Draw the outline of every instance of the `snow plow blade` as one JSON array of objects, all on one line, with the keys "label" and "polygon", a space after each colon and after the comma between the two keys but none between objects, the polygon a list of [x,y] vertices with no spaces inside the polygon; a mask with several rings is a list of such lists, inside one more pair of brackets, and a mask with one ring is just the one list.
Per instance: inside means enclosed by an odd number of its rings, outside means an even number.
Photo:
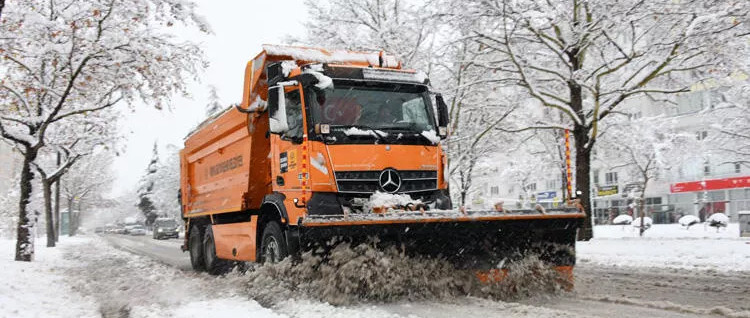
[{"label": "snow plow blade", "polygon": [[484,271],[501,268],[506,264],[523,258],[530,254],[535,254],[543,261],[559,268],[571,268],[575,263],[575,240],[577,229],[583,224],[584,214],[577,209],[547,210],[544,214],[535,210],[515,211],[509,213],[489,211],[472,211],[464,213],[452,211],[400,212],[319,216],[310,216],[301,220],[299,228],[299,241],[302,251],[331,245],[341,241],[364,242],[375,237],[378,243],[384,245],[391,244],[403,249],[407,254],[431,257],[442,257],[452,262],[458,268]]}]

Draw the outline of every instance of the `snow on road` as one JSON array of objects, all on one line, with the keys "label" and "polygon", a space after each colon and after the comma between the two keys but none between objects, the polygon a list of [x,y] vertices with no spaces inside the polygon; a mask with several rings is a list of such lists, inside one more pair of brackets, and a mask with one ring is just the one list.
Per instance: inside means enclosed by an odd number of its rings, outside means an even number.
[{"label": "snow on road", "polygon": [[600,265],[670,268],[676,268],[688,270],[704,270],[725,272],[740,271],[750,271],[750,238],[739,238],[738,224],[734,223],[717,232],[715,228],[707,227],[699,224],[687,229],[677,224],[657,224],[645,232],[644,237],[639,237],[637,229],[630,226],[595,226],[595,239],[588,242],[578,242],[576,247],[578,262],[584,264],[590,263]]},{"label": "snow on road", "polygon": [[656,225],[642,239],[630,227],[612,226],[596,227],[597,239],[578,244],[579,265],[576,269],[577,283],[575,294],[527,299],[519,302],[503,302],[471,297],[460,297],[448,300],[384,303],[368,302],[345,306],[336,306],[312,299],[289,298],[271,305],[250,300],[246,276],[234,273],[224,277],[215,277],[189,270],[188,256],[179,250],[180,240],[155,241],[148,237],[134,237],[122,235],[64,238],[58,248],[37,247],[37,260],[31,264],[12,261],[13,241],[0,241],[0,249],[6,256],[0,259],[0,265],[5,269],[0,284],[0,317],[315,317],[325,318],[348,317],[501,317],[698,317],[703,316],[750,317],[750,272],[747,267],[750,262],[750,241],[733,235],[736,224],[721,232],[699,226],[686,230],[678,226]]}]

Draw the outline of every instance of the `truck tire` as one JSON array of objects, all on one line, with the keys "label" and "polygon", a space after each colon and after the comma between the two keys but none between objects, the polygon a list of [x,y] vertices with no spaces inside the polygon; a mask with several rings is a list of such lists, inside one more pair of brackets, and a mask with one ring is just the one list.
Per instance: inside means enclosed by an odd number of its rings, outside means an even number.
[{"label": "truck tire", "polygon": [[278,223],[273,220],[265,225],[262,236],[261,255],[260,255],[262,263],[268,262],[272,263],[276,263],[282,260],[288,256],[288,252],[283,233]]},{"label": "truck tire", "polygon": [[190,255],[191,264],[192,268],[196,271],[205,271],[205,266],[203,254],[203,247],[201,231],[199,226],[193,225],[190,230],[188,242],[188,246]]},{"label": "truck tire", "polygon": [[218,258],[216,254],[216,250],[214,237],[211,225],[208,225],[205,231],[203,242],[203,254],[205,267],[207,272],[212,275],[219,275],[228,272],[231,267],[229,261]]}]

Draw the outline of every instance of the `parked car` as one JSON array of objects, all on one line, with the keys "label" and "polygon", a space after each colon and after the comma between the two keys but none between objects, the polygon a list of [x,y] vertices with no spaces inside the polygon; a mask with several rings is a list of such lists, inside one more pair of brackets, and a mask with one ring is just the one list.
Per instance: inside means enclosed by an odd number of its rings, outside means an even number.
[{"label": "parked car", "polygon": [[140,225],[135,225],[137,226],[134,226],[128,230],[128,234],[135,236],[147,235],[147,231],[146,228]]},{"label": "parked car", "polygon": [[156,219],[153,226],[153,239],[172,238],[178,238],[180,226],[175,220],[171,219],[163,218],[165,219]]}]

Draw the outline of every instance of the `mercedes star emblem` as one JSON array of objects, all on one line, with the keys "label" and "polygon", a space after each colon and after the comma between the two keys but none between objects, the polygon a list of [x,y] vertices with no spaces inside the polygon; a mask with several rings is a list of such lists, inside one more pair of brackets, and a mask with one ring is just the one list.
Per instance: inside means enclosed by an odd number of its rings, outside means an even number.
[{"label": "mercedes star emblem", "polygon": [[400,189],[401,185],[401,178],[396,170],[388,168],[382,171],[379,178],[379,183],[382,190],[391,193],[395,193]]}]

